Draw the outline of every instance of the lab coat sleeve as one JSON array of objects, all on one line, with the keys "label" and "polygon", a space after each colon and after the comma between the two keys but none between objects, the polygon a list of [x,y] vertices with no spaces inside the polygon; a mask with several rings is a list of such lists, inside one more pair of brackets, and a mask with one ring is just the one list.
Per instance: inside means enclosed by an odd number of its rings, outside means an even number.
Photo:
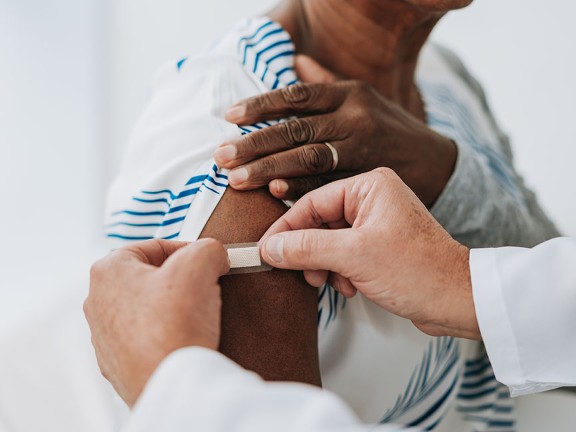
[{"label": "lab coat sleeve", "polygon": [[518,396],[576,384],[576,239],[558,238],[531,249],[517,248],[483,249],[472,250],[470,261],[475,306],[482,336],[497,379],[509,387],[513,396]]},{"label": "lab coat sleeve", "polygon": [[311,386],[293,383],[267,383],[255,374],[245,370],[219,353],[201,348],[184,348],[170,355],[159,367],[149,382],[133,411],[124,432],[150,432],[164,431],[177,432],[208,431],[212,432],[307,431],[348,431],[352,432],[369,431],[383,432],[409,430],[387,425],[378,427],[361,425],[350,409],[334,395]]}]

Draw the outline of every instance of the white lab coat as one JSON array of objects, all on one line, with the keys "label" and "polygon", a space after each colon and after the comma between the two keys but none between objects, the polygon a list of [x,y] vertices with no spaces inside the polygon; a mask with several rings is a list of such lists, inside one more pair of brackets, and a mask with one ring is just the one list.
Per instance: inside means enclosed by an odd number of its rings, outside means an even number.
[{"label": "white lab coat", "polygon": [[[481,331],[498,380],[509,386],[514,396],[576,384],[576,243],[576,239],[560,238],[545,243],[533,249],[511,248],[473,250],[471,254],[471,270],[475,304]],[[266,383],[256,375],[243,369],[219,353],[199,348],[186,348],[174,353],[163,362],[150,381],[134,410],[125,432],[168,431],[172,432],[207,431],[213,432],[296,431],[380,431],[407,430],[384,424],[378,428],[361,424],[353,412],[335,395],[310,386],[292,383]]]},{"label": "white lab coat", "polygon": [[558,238],[544,243],[532,249],[512,247],[495,249],[473,250],[471,254],[471,270],[475,304],[481,332],[497,379],[509,387],[513,396],[518,396],[565,386],[576,386],[576,238]]}]

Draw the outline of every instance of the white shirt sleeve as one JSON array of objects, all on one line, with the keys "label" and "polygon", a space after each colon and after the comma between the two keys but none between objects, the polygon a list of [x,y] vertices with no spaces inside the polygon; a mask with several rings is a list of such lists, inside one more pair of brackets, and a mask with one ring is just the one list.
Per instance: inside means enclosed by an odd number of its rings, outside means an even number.
[{"label": "white shirt sleeve", "polygon": [[150,380],[134,409],[124,432],[155,432],[160,431],[181,432],[204,431],[216,432],[303,431],[348,431],[352,432],[371,431],[382,432],[408,430],[388,425],[378,427],[362,425],[347,405],[334,395],[312,386],[294,383],[271,383],[263,381],[258,375],[243,369],[220,353],[201,348],[184,348],[174,353],[164,360]]},{"label": "white shirt sleeve", "polygon": [[496,249],[472,250],[470,260],[475,305],[482,336],[497,379],[509,387],[513,396],[518,396],[576,384],[576,239],[558,238],[531,249],[509,247]]},{"label": "white shirt sleeve", "polygon": [[189,59],[178,67],[175,61],[163,67],[157,79],[148,105],[137,124],[125,154],[122,166],[108,194],[106,228],[110,248],[115,249],[140,241],[155,238],[185,241],[196,241],[227,188],[227,171],[216,166],[212,156],[217,146],[230,139],[240,137],[242,132],[239,127],[223,120],[226,108],[243,99],[262,93],[262,87],[234,57],[223,55],[202,55]]}]

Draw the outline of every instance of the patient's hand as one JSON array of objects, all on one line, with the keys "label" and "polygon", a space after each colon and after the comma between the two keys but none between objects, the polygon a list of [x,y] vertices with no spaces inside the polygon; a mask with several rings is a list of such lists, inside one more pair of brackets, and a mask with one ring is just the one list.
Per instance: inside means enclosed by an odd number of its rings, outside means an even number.
[{"label": "patient's hand", "polygon": [[[329,182],[369,171],[379,167],[391,167],[428,207],[432,206],[445,187],[454,170],[457,153],[456,145],[449,139],[430,129],[422,119],[425,114],[414,115],[361,81],[348,80],[344,81],[299,84],[254,97],[239,103],[229,110],[226,120],[241,125],[296,116],[300,117],[223,143],[213,154],[219,166],[232,169],[229,177],[230,185],[237,190],[249,190],[268,185],[271,193],[279,199],[294,199]],[[317,76],[323,81],[330,81],[329,73],[309,59],[306,76]],[[331,143],[338,153],[337,165],[334,170],[334,155],[325,142]],[[304,75],[300,67],[299,76]],[[315,68],[311,74],[309,68]]]},{"label": "patient's hand", "polygon": [[163,359],[173,352],[183,347],[198,346],[216,350],[219,344],[221,299],[218,278],[229,270],[227,255],[221,244],[214,240],[204,240],[191,244],[152,240],[114,252],[94,265],[91,272],[90,292],[83,308],[92,333],[92,341],[102,373],[111,383],[126,403],[131,406],[136,402],[146,383]]}]

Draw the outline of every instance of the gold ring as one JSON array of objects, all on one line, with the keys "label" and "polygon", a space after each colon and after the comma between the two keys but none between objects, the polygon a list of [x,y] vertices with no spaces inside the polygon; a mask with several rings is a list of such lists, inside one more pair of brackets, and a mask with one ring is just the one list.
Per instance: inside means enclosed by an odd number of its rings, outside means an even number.
[{"label": "gold ring", "polygon": [[333,158],[332,166],[330,172],[331,172],[335,171],[338,165],[339,161],[339,157],[338,152],[334,146],[328,142],[323,143],[329,148],[332,154]]}]

